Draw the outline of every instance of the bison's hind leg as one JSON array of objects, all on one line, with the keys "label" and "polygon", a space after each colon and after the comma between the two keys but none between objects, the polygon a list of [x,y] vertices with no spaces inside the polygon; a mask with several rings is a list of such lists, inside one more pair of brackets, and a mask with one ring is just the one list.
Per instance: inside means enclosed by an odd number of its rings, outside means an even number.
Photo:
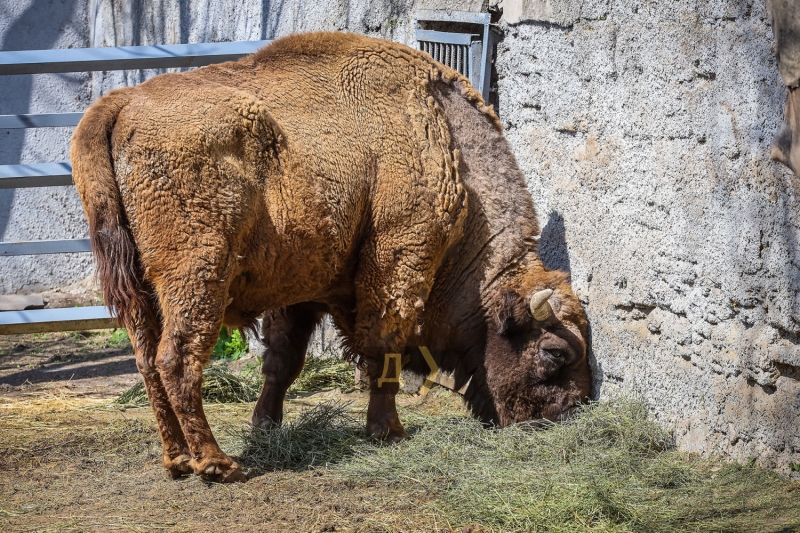
[{"label": "bison's hind leg", "polygon": [[262,370],[264,377],[264,385],[252,416],[252,424],[257,427],[268,428],[282,423],[283,405],[286,393],[289,387],[299,375],[304,365],[306,352],[311,335],[324,316],[324,310],[317,304],[303,303],[276,310],[270,311],[265,314],[262,334],[266,349],[263,358]]},{"label": "bison's hind leg", "polygon": [[204,412],[201,391],[203,366],[208,362],[213,347],[217,341],[227,300],[228,284],[221,280],[229,279],[229,272],[223,266],[228,262],[218,258],[210,263],[214,266],[201,272],[196,271],[205,263],[193,261],[176,261],[179,271],[169,278],[176,281],[169,282],[163,281],[156,288],[163,313],[163,329],[156,359],[156,367],[186,440],[191,456],[189,465],[194,472],[207,481],[223,482],[242,481],[246,479],[238,464],[232,460],[221,450],[212,433]]},{"label": "bison's hind leg", "polygon": [[132,309],[130,315],[133,322],[128,331],[135,354],[137,367],[142,376],[149,400],[155,416],[163,446],[163,464],[172,477],[176,478],[191,472],[190,463],[191,455],[183,432],[171,404],[155,362],[161,335],[161,326],[156,302],[149,296],[144,306]]}]

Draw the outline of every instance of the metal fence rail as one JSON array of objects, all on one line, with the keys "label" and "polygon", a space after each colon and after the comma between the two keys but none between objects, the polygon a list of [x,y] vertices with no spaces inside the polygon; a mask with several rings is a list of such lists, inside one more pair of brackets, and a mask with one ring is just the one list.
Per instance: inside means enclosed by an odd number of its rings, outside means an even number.
[{"label": "metal fence rail", "polygon": [[[43,74],[52,73],[197,67],[240,58],[266,46],[271,41],[248,41],[242,42],[208,43],[173,45],[0,52],[0,75]],[[103,305],[79,308],[27,310],[0,312],[0,334],[5,334],[109,328],[117,325],[115,320]],[[72,168],[68,162],[10,165],[0,165],[0,189],[60,186],[72,185]],[[91,252],[88,238],[22,242],[0,242],[0,258],[9,256]],[[66,113],[0,115],[0,129],[55,127],[75,127],[84,113]]]},{"label": "metal fence rail", "polygon": [[0,52],[0,75],[35,74],[100,71],[198,67],[240,58],[254,52],[272,41],[243,41],[238,42],[204,43],[168,45],[45,50]]},{"label": "metal fence rail", "polygon": [[55,331],[67,331],[112,328],[118,326],[115,319],[104,306],[46,309],[23,311],[8,311],[0,312],[0,334],[37,333]]},{"label": "metal fence rail", "polygon": [[0,189],[73,185],[71,163],[65,162],[60,163],[51,163],[8,165],[0,166]]}]

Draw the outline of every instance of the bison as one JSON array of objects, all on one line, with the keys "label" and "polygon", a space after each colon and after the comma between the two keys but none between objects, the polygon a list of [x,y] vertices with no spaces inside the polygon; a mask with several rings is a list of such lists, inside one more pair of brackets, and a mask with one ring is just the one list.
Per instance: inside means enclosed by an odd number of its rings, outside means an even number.
[{"label": "bison", "polygon": [[286,37],[245,58],[184,73],[160,75],[135,87],[113,91],[91,106],[73,134],[71,151],[74,179],[87,216],[91,241],[105,300],[128,331],[163,442],[163,464],[173,477],[194,471],[206,480],[226,482],[245,479],[240,467],[219,448],[204,415],[201,396],[202,366],[207,362],[222,325],[250,328],[264,312],[264,389],[254,411],[252,423],[266,427],[281,421],[285,392],[302,368],[308,339],[325,312],[330,314],[343,339],[346,357],[359,362],[371,381],[366,432],[393,442],[406,436],[395,408],[398,375],[386,357],[400,357],[407,369],[428,373],[420,348],[428,349],[441,369],[452,371],[474,415],[499,426],[530,419],[559,420],[569,415],[590,392],[586,318],[564,272],[547,270],[536,252],[539,228],[533,202],[494,113],[464,77],[412,48],[352,34],[315,33]]}]

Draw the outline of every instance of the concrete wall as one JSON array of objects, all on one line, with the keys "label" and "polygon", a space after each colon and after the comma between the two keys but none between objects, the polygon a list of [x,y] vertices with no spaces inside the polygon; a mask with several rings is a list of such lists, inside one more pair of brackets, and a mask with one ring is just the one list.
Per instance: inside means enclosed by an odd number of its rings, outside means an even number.
[{"label": "concrete wall", "polygon": [[[89,46],[88,7],[86,0],[15,0],[0,2],[0,51],[84,47]],[[0,241],[77,238],[86,236],[86,229],[80,201],[73,187],[55,187],[39,189],[0,190]],[[87,73],[25,76],[0,76],[0,114],[83,111],[91,99]],[[30,292],[65,284],[85,277],[90,273],[91,263],[87,253],[55,256],[0,258],[0,294]],[[26,130],[0,130],[0,165],[25,163],[67,161],[71,128],[45,128]]]},{"label": "concrete wall", "polygon": [[[678,444],[686,450],[750,458],[788,473],[788,465],[800,459],[800,316],[796,296],[800,278],[796,177],[768,159],[769,142],[780,121],[784,91],[772,54],[772,37],[761,0],[615,0],[502,0],[501,38],[497,45],[496,78],[499,113],[537,204],[542,226],[541,251],[547,265],[568,270],[591,320],[596,397],[626,392],[643,396],[661,421],[675,428]],[[100,46],[272,38],[295,31],[345,29],[411,43],[414,10],[442,6],[486,9],[486,1],[431,0],[398,2],[271,0],[233,2],[70,0],[16,0],[0,7],[0,42],[4,49]],[[86,230],[73,192],[40,190],[0,194],[0,239],[82,236]],[[136,83],[155,73],[129,73],[36,77],[34,81],[2,79],[2,113],[78,109],[115,85]],[[13,292],[75,280],[89,273],[89,263],[37,260],[0,261],[0,292]],[[69,132],[0,133],[16,143],[0,143],[1,162],[64,160]]]},{"label": "concrete wall", "polygon": [[604,397],[619,391],[634,391],[646,398],[660,419],[675,427],[679,445],[687,450],[728,454],[739,459],[755,457],[763,464],[787,471],[789,462],[800,463],[800,371],[798,290],[800,283],[798,180],[787,169],[769,160],[769,143],[780,122],[785,93],[772,54],[772,37],[763,2],[746,0],[712,1],[531,1],[506,4],[515,23],[503,22],[504,37],[498,46],[499,113],[536,201],[543,226],[542,255],[549,265],[569,270],[591,321],[596,393]]}]

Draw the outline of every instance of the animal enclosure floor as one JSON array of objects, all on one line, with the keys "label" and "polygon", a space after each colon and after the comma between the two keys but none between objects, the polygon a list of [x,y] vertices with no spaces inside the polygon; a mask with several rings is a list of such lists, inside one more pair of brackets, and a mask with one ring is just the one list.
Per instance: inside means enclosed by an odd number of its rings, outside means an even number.
[{"label": "animal enclosure floor", "polygon": [[[361,483],[321,476],[318,472],[278,471],[257,475],[244,484],[224,485],[206,484],[194,475],[175,481],[168,479],[161,466],[160,442],[150,407],[122,410],[108,407],[114,398],[140,380],[129,343],[116,343],[111,331],[0,336],[0,472],[0,531],[288,531],[304,531],[449,530],[446,521],[419,505],[431,498],[422,491],[413,489],[388,489],[373,482]],[[206,404],[207,416],[222,447],[230,452],[231,434],[244,427],[254,404]],[[287,415],[334,398],[348,402],[354,415],[365,410],[368,396],[359,390],[345,395],[336,390],[297,396],[287,403]],[[418,406],[422,410],[464,411],[457,396],[439,390],[444,399]],[[403,394],[399,405],[419,404],[419,400]]]},{"label": "animal enclosure floor", "polygon": [[[124,412],[105,409],[95,402],[53,402],[52,406],[40,401],[34,406],[5,404],[0,412],[0,449],[0,468],[5,473],[0,479],[0,530],[11,531],[152,531],[305,531],[446,530],[447,523],[419,505],[430,497],[415,488],[387,490],[376,482],[358,483],[324,476],[316,472],[267,472],[241,484],[223,485],[206,484],[194,475],[175,481],[168,479],[160,464],[160,445],[150,408],[131,409]],[[223,448],[229,450],[227,432],[238,429],[248,416],[252,405],[207,405],[208,417]],[[332,396],[324,393],[293,403],[293,409]]]},{"label": "animal enclosure floor", "polygon": [[[656,426],[648,424],[645,409],[597,405],[574,422],[545,431],[486,430],[469,418],[459,395],[437,387],[425,398],[398,395],[401,418],[412,436],[398,447],[376,444],[358,434],[368,400],[366,392],[331,390],[294,396],[287,403],[287,427],[302,417],[302,411],[339,401],[356,425],[345,426],[347,455],[290,440],[282,442],[324,458],[312,469],[295,467],[265,468],[242,459],[249,481],[230,485],[207,484],[194,475],[171,481],[161,467],[161,446],[150,408],[119,409],[110,402],[137,379],[131,348],[108,331],[90,335],[55,334],[0,338],[0,531],[231,531],[308,532],[457,531],[468,533],[495,531],[621,532],[640,531],[800,532],[800,485],[752,465],[739,465],[685,455],[670,448]],[[234,457],[247,457],[243,429],[254,404],[206,404],[206,413],[221,447]]]},{"label": "animal enclosure floor", "polygon": [[89,332],[68,332],[0,336],[0,396],[8,398],[27,399],[56,392],[72,397],[108,397],[115,396],[137,382],[139,378],[130,343],[120,330],[102,330]]}]

